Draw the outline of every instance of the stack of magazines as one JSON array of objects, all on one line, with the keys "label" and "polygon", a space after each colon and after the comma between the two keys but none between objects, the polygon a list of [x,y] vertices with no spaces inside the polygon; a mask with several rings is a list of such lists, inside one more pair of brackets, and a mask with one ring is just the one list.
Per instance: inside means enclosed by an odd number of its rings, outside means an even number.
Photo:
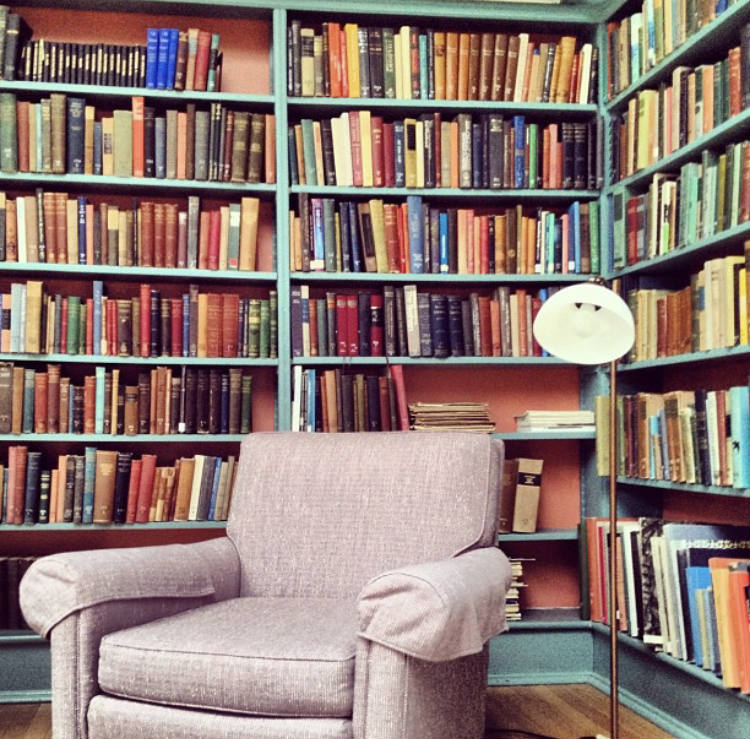
[{"label": "stack of magazines", "polygon": [[586,410],[554,411],[549,410],[537,410],[533,411],[526,411],[522,416],[516,416],[517,431],[536,431],[573,429],[578,430],[594,430],[594,412]]},{"label": "stack of magazines", "polygon": [[428,403],[419,402],[409,405],[411,428],[415,430],[443,430],[473,431],[483,433],[492,433],[495,429],[495,424],[489,416],[486,404],[477,402],[462,402]]}]

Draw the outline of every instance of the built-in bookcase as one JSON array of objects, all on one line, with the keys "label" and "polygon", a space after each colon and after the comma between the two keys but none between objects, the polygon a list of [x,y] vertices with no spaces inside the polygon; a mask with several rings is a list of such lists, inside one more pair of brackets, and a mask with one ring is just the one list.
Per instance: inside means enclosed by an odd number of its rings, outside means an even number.
[{"label": "built-in bookcase", "polygon": [[[2,360],[42,371],[51,362],[81,377],[98,365],[128,373],[156,368],[240,367],[252,376],[252,430],[290,429],[294,404],[294,376],[297,369],[385,375],[392,364],[402,365],[407,402],[466,400],[486,402],[508,456],[544,458],[544,485],[536,534],[501,534],[499,544],[509,555],[525,558],[524,619],[491,644],[489,683],[589,682],[607,689],[606,644],[600,627],[590,621],[583,518],[606,514],[603,482],[596,474],[593,433],[517,433],[514,417],[529,409],[593,409],[595,397],[608,390],[604,375],[521,350],[437,357],[427,354],[321,356],[297,351],[294,299],[303,287],[308,295],[381,293],[413,285],[418,293],[491,298],[500,287],[541,300],[551,291],[601,272],[607,276],[658,275],[673,267],[690,270],[707,254],[735,253],[748,228],[740,223],[679,250],[613,270],[610,219],[617,193],[646,191],[656,172],[678,170],[709,146],[720,147],[742,138],[745,110],[663,159],[614,184],[610,175],[611,120],[642,89],[668,79],[675,64],[695,65],[729,29],[736,34],[750,14],[750,5],[741,0],[609,99],[607,73],[607,23],[639,9],[620,2],[547,5],[483,2],[348,3],[334,0],[324,5],[303,0],[242,0],[235,4],[150,2],[71,6],[50,0],[13,9],[33,27],[35,38],[144,45],[147,28],[204,28],[220,34],[223,58],[220,92],[196,92],[0,80],[0,91],[30,102],[60,91],[104,110],[129,108],[135,95],[159,111],[220,103],[228,109],[274,117],[275,177],[254,183],[69,174],[1,173],[0,184],[9,197],[35,194],[36,188],[129,205],[134,198],[187,207],[187,197],[196,196],[209,209],[258,198],[257,263],[249,270],[0,263],[2,292],[14,282],[50,281],[86,298],[93,282],[100,280],[108,294],[123,295],[145,282],[176,298],[195,284],[203,291],[277,300],[275,356],[246,358],[1,355]],[[304,27],[320,35],[329,25],[423,29],[422,55],[434,54],[434,31],[479,37],[484,33],[515,35],[546,46],[566,36],[598,48],[598,63],[589,60],[593,93],[585,100],[484,100],[402,97],[306,95],[289,83],[288,69],[295,64],[295,34]],[[475,135],[500,128],[506,136],[523,128],[540,151],[536,181],[530,180],[528,154],[514,159],[505,179],[460,179],[460,155],[435,177],[408,182],[330,177],[323,137],[316,152],[314,124],[344,117],[376,119],[392,127],[410,120],[433,126],[459,119]],[[676,733],[684,736],[738,735],[750,712],[749,702],[689,669],[627,642],[623,700]],[[193,541],[223,534],[220,520],[101,526],[64,523],[0,527],[0,554],[39,555],[62,550]],[[155,436],[49,435],[22,441],[51,457],[88,446],[111,450],[157,453],[160,465],[181,456],[237,454],[239,434],[177,434]],[[341,216],[350,208],[356,220],[371,203],[391,214],[401,211],[402,235],[387,269],[346,266]],[[25,666],[0,687],[11,701],[48,695],[47,659],[42,641],[26,633],[0,635],[3,657]],[[330,260],[322,269],[298,262],[303,211],[313,201],[327,201]],[[477,237],[476,268],[440,256],[440,215],[449,229],[461,210],[482,224]],[[578,141],[579,183],[546,178],[551,163],[544,156],[545,128],[566,125],[573,171],[576,167],[575,130],[594,137],[590,144]],[[490,237],[512,215],[545,225],[513,266],[500,251],[488,253]],[[554,243],[556,229],[581,214],[588,213],[588,264],[573,251],[567,263],[541,251],[541,231]],[[410,259],[409,205],[416,209],[417,197],[429,230],[430,211],[439,228],[427,239],[420,272]],[[623,367],[622,378],[636,389],[644,378],[669,377],[675,357],[641,367]],[[737,347],[710,361],[725,382],[741,376],[745,350]],[[622,480],[625,514],[654,509],[640,504],[657,490]],[[659,490],[665,515],[683,504],[682,490]],[[468,145],[466,153],[472,166],[489,165],[491,149]],[[664,675],[665,695],[643,692],[656,664]],[[419,84],[430,90],[429,65],[416,66]],[[687,498],[715,502],[711,489]],[[0,436],[3,450],[16,442],[16,436]],[[696,506],[690,501],[682,510],[692,516]],[[314,39],[312,52],[312,83],[315,87]],[[526,331],[535,309],[530,302]]]}]

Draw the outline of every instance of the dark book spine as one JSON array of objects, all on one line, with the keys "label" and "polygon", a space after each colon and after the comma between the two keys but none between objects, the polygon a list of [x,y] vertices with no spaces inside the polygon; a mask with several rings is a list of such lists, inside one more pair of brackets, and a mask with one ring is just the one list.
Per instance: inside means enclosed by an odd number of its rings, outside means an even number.
[{"label": "dark book spine", "polygon": [[195,413],[196,433],[200,433],[204,434],[209,432],[209,375],[208,370],[202,369],[197,369],[197,378],[195,400]]},{"label": "dark book spine", "polygon": [[418,292],[417,297],[418,320],[420,343],[420,354],[424,357],[430,357],[433,353],[433,345],[431,332],[430,301],[430,297],[429,293]]},{"label": "dark book spine", "polygon": [[450,341],[448,327],[448,301],[446,296],[438,294],[430,294],[430,333],[432,337],[433,351],[433,356],[441,358],[449,356],[450,350]]},{"label": "dark book spine", "polygon": [[131,452],[118,452],[115,477],[114,499],[113,506],[113,523],[125,523],[127,510],[127,502],[132,459],[133,456]]},{"label": "dark book spine", "polygon": [[29,451],[27,454],[26,463],[24,519],[24,524],[32,524],[38,521],[39,508],[41,452],[37,451]]},{"label": "dark book spine", "polygon": [[84,122],[85,102],[83,98],[69,97],[67,101],[67,173],[72,174],[84,174]]},{"label": "dark book spine", "polygon": [[150,375],[146,372],[141,372],[138,376],[138,434],[148,434],[150,431],[150,400],[151,390]]},{"label": "dark book spine", "polygon": [[371,327],[370,294],[362,292],[357,295],[358,307],[359,354],[361,356],[371,356],[371,341],[370,343]]},{"label": "dark book spine", "polygon": [[144,177],[156,177],[155,123],[155,109],[151,106],[144,106]]},{"label": "dark book spine", "polygon": [[380,412],[380,395],[377,375],[366,375],[365,379],[367,410],[367,431],[381,431]]}]

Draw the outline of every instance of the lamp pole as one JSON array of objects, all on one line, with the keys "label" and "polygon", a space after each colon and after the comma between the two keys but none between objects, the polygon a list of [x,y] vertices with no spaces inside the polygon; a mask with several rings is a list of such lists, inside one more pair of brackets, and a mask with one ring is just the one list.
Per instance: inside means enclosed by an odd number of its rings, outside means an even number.
[{"label": "lamp pole", "polygon": [[616,399],[617,395],[616,360],[611,360],[609,367],[609,525],[610,531],[609,588],[610,656],[610,739],[616,739],[619,735],[618,665],[617,585],[617,576],[617,495],[616,474],[617,468]]}]

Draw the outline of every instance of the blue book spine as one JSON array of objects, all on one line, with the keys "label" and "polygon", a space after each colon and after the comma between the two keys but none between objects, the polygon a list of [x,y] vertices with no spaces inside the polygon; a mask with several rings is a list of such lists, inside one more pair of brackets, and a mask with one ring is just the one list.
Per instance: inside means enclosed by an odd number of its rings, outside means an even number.
[{"label": "blue book spine", "polygon": [[514,188],[523,188],[525,184],[524,170],[525,170],[525,116],[514,116],[513,121],[515,136],[514,167]]},{"label": "blue book spine", "polygon": [[95,426],[94,433],[99,434],[104,433],[105,393],[105,369],[102,365],[95,368],[95,378],[96,382],[95,389]]},{"label": "blue book spine", "polygon": [[394,173],[394,181],[395,187],[405,187],[405,171],[404,148],[404,125],[402,121],[396,121],[393,123]]},{"label": "blue book spine", "polygon": [[733,466],[733,488],[750,488],[750,386],[735,386],[729,388],[730,420],[730,431],[732,442]]},{"label": "blue book spine", "polygon": [[667,427],[666,422],[666,416],[663,409],[659,411],[659,417],[660,435],[662,446],[662,454],[661,454],[663,469],[663,476],[665,480],[671,480],[671,469],[669,459],[667,440],[667,435],[665,432]]},{"label": "blue book spine", "polygon": [[167,57],[167,76],[166,85],[167,89],[174,89],[175,77],[177,58],[177,53],[179,33],[178,29],[172,28],[167,30],[169,31],[169,37]]},{"label": "blue book spine", "polygon": [[440,212],[439,217],[439,269],[440,273],[449,273],[449,255],[448,232],[448,216],[447,212]]},{"label": "blue book spine", "polygon": [[546,214],[546,221],[545,225],[546,231],[546,246],[545,263],[546,261],[544,272],[548,274],[554,273],[554,255],[555,249],[554,245],[555,233],[555,214],[550,212]]},{"label": "blue book spine", "polygon": [[103,140],[102,121],[95,121],[94,126],[93,153],[93,175],[102,175],[102,162]]},{"label": "blue book spine", "polygon": [[428,99],[428,65],[429,61],[428,57],[427,38],[427,34],[420,34],[418,39],[419,53],[419,67],[420,89],[420,99]]},{"label": "blue book spine", "polygon": [[156,116],[154,124],[155,160],[155,177],[161,179],[166,178],[166,120],[164,116]]},{"label": "blue book spine", "polygon": [[74,388],[72,384],[69,389],[68,410],[68,429],[73,429],[73,420],[74,398]]},{"label": "blue book spine", "polygon": [[77,200],[78,208],[78,263],[84,266],[87,262],[87,249],[86,226],[86,200],[85,196],[78,196]]},{"label": "blue book spine", "polygon": [[[323,220],[323,206],[321,198],[312,198],[310,201],[313,220],[313,250],[315,265],[314,269],[323,270],[325,262],[325,242]],[[310,268],[313,269],[312,263]]]},{"label": "blue book spine", "polygon": [[146,87],[150,89],[156,88],[157,84],[157,72],[159,44],[159,29],[155,28],[147,28],[146,59]]},{"label": "blue book spine", "polygon": [[356,202],[348,202],[349,228],[351,244],[352,268],[353,272],[362,272],[361,259],[361,248],[359,238],[359,228],[357,220]]},{"label": "blue book spine", "polygon": [[688,608],[695,663],[702,667],[704,660],[702,645],[698,607],[698,595],[697,591],[712,587],[711,575],[709,567],[699,567],[687,566],[685,571],[688,599]]},{"label": "blue book spine", "polygon": [[93,301],[93,352],[95,356],[101,354],[101,320],[102,312],[103,282],[100,280],[94,280],[92,293]]},{"label": "blue book spine", "polygon": [[23,406],[22,427],[22,432],[25,434],[33,433],[34,429],[35,372],[34,369],[27,369],[24,372]]},{"label": "blue book spine", "polygon": [[82,520],[84,524],[93,522],[94,498],[96,467],[96,447],[86,446],[84,456],[84,484],[83,497]]},{"label": "blue book spine", "polygon": [[407,198],[408,229],[409,239],[409,257],[410,271],[415,274],[421,274],[424,270],[423,250],[424,228],[424,222],[422,208],[422,196],[410,195]]},{"label": "blue book spine", "polygon": [[219,455],[215,459],[213,476],[212,489],[210,499],[208,516],[208,520],[215,520],[216,499],[217,499],[220,478],[222,459]]},{"label": "blue book spine", "polygon": [[182,337],[182,357],[189,357],[190,331],[190,298],[189,294],[182,294],[183,310]]},{"label": "blue book spine", "polygon": [[170,28],[163,28],[159,30],[159,37],[157,57],[156,89],[166,89],[168,76],[168,63],[170,36]]},{"label": "blue book spine", "polygon": [[316,370],[311,368],[307,370],[307,381],[308,385],[307,400],[307,431],[314,432],[316,425],[316,405],[315,401],[316,379]]},{"label": "blue book spine", "polygon": [[656,457],[657,451],[656,447],[660,442],[660,427],[658,414],[648,417],[649,427],[649,446],[648,450],[649,470],[649,476],[652,480],[657,478],[656,461]]}]

